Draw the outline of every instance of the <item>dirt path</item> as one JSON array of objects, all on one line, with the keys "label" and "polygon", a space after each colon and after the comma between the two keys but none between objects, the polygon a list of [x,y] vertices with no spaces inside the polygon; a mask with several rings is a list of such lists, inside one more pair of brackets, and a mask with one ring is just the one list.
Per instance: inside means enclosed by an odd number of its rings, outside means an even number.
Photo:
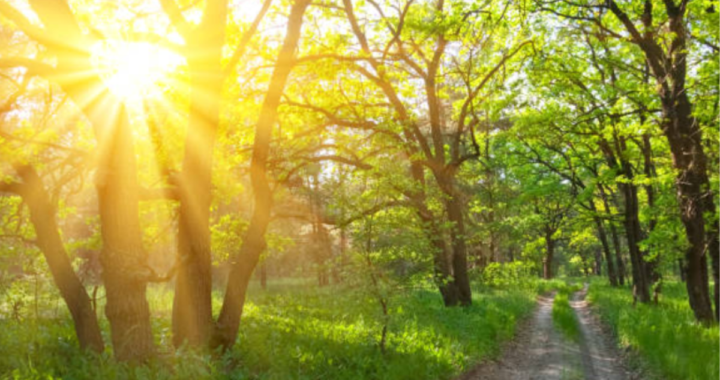
[{"label": "dirt path", "polygon": [[538,306],[532,317],[520,326],[516,338],[506,346],[500,359],[483,363],[461,378],[465,380],[573,380],[577,379],[596,380],[624,380],[629,378],[621,363],[620,356],[591,312],[585,300],[587,284],[583,290],[574,294],[570,303],[577,316],[582,336],[579,343],[570,342],[555,329],[552,318],[552,309],[554,294],[538,298]]}]

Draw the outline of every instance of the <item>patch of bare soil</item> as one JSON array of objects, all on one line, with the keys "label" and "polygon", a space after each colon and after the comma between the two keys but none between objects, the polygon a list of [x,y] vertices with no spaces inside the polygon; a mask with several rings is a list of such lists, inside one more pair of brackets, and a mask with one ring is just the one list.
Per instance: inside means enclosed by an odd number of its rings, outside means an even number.
[{"label": "patch of bare soil", "polygon": [[582,336],[581,342],[580,342],[585,379],[590,380],[625,380],[631,377],[622,362],[622,357],[608,334],[604,331],[600,321],[592,312],[586,300],[587,288],[587,283],[582,291],[575,293],[570,303],[576,314]]},{"label": "patch of bare soil", "polygon": [[576,379],[597,380],[625,380],[631,378],[622,363],[622,359],[585,300],[587,284],[583,290],[574,294],[570,303],[577,316],[582,336],[579,343],[572,342],[563,337],[555,328],[552,319],[552,309],[554,294],[538,297],[538,304],[533,316],[519,326],[516,337],[504,347],[503,352],[499,359],[482,363],[459,379],[464,380],[572,380]]}]

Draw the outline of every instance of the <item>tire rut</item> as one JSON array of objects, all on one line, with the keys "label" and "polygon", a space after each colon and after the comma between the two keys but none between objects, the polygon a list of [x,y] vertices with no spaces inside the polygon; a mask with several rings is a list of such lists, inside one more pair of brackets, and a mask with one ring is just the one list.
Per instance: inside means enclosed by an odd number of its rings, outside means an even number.
[{"label": "tire rut", "polygon": [[576,315],[581,334],[581,340],[577,343],[569,341],[555,328],[552,318],[552,309],[555,293],[538,297],[537,306],[532,316],[518,327],[516,337],[503,348],[503,353],[498,359],[484,362],[459,378],[463,380],[622,380],[631,378],[623,367],[621,357],[592,313],[585,299],[587,291],[587,283],[582,290],[573,294],[570,304]]},{"label": "tire rut", "polygon": [[621,356],[615,346],[609,338],[608,334],[604,331],[600,322],[592,313],[586,299],[588,286],[585,284],[584,288],[580,291],[574,294],[570,303],[575,313],[582,336],[580,345],[585,376],[586,380],[623,380],[630,378],[622,363]]}]

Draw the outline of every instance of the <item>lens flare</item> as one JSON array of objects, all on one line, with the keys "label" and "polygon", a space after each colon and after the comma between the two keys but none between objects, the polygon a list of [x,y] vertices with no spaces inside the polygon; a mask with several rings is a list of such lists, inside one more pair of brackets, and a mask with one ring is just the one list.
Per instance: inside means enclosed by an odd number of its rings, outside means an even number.
[{"label": "lens flare", "polygon": [[178,55],[171,51],[150,43],[142,42],[114,41],[109,40],[97,44],[92,48],[93,61],[109,89],[117,96],[125,100],[136,100],[156,96],[160,91],[160,85],[170,79],[170,75],[182,64],[182,58]]}]

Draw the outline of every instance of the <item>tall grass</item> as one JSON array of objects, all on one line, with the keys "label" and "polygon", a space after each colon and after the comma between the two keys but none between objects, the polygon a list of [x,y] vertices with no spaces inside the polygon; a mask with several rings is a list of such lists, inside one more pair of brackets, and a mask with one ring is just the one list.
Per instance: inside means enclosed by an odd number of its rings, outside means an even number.
[{"label": "tall grass", "polygon": [[664,379],[691,380],[719,379],[720,374],[720,350],[718,346],[719,330],[717,325],[708,328],[696,323],[688,303],[684,284],[665,280],[659,306],[639,304],[633,309],[631,290],[612,288],[604,279],[591,282],[589,297],[592,305],[598,310],[602,320],[612,327],[621,347],[629,347],[637,351],[647,364],[659,373],[660,377]]},{"label": "tall grass", "polygon": [[[66,313],[38,318],[28,316],[15,320],[0,314],[0,377],[6,379],[354,379],[447,379],[455,377],[481,360],[499,354],[499,343],[512,337],[518,320],[530,314],[535,304],[535,294],[545,286],[536,283],[529,287],[475,288],[472,307],[445,309],[437,292],[426,288],[410,289],[399,292],[390,299],[390,318],[386,354],[377,348],[382,324],[382,316],[375,300],[351,289],[322,288],[300,283],[270,283],[267,292],[252,286],[242,321],[238,343],[233,350],[218,359],[210,354],[171,349],[170,314],[173,294],[163,286],[150,289],[148,296],[153,312],[153,326],[160,353],[155,360],[140,366],[116,363],[109,351],[98,357],[78,351],[71,321]],[[108,342],[108,325],[102,318],[101,323]],[[220,306],[217,298],[213,306]]]}]

